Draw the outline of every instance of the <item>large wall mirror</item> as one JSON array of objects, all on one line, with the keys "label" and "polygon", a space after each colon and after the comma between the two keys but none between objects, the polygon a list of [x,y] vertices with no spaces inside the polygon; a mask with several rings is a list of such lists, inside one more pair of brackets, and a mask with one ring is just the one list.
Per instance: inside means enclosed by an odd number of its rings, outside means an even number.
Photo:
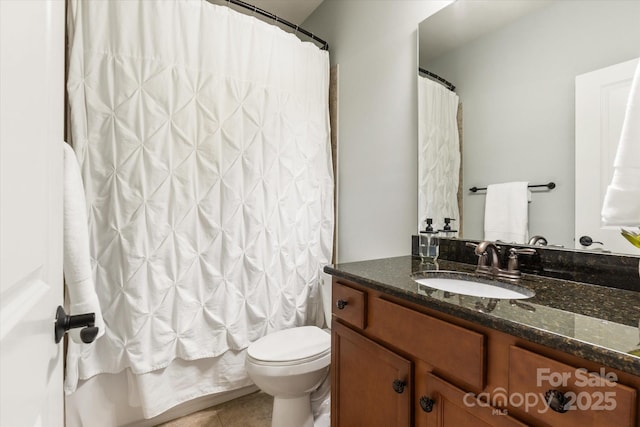
[{"label": "large wall mirror", "polygon": [[[446,178],[436,186],[451,197],[450,180],[455,179],[461,196],[441,202],[447,214],[454,216],[455,208],[459,208],[461,238],[483,240],[486,191],[471,192],[471,188],[509,182],[527,182],[531,185],[555,184],[555,188],[542,187],[532,188],[528,210],[528,236],[543,235],[549,244],[569,249],[601,250],[640,256],[640,250],[624,240],[616,227],[616,245],[581,245],[576,238],[576,218],[586,211],[581,201],[576,202],[576,188],[582,178],[593,174],[592,164],[586,164],[576,149],[576,113],[576,77],[622,63],[632,64],[640,55],[640,1],[618,0],[528,1],[478,0],[457,0],[419,24],[419,67],[455,85],[454,92],[440,85],[445,92],[436,104],[445,109],[452,109],[450,102],[458,104],[455,123],[446,125],[447,119],[435,118],[442,122],[428,131],[442,134],[444,139],[458,137],[461,142],[459,170],[451,147],[421,149],[419,156],[419,181],[429,174]],[[445,215],[426,211],[424,194],[419,194],[418,224],[423,227],[426,216],[435,216],[434,223],[439,229]],[[588,194],[597,206],[590,215],[598,217],[606,185],[597,182]],[[424,95],[427,89],[421,88],[419,92],[419,121],[434,120],[432,107],[425,107]],[[615,152],[603,152],[594,157],[602,163],[612,163]],[[609,120],[620,128],[625,111]],[[435,82],[439,78],[420,73],[419,85],[423,78]],[[627,98],[618,92],[618,97],[624,106]],[[583,235],[592,235],[590,230],[579,230]],[[424,127],[418,134],[425,139]],[[445,156],[435,156],[440,151],[445,151]]]}]

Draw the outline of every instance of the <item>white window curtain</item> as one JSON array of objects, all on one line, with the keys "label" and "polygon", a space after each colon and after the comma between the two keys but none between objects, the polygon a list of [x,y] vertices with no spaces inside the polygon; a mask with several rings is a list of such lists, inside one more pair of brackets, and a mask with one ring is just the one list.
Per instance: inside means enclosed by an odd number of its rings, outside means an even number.
[{"label": "white window curtain", "polygon": [[[149,418],[187,399],[249,384],[244,367],[244,351],[250,343],[270,332],[305,324],[323,324],[319,280],[321,269],[331,258],[333,219],[333,184],[329,137],[328,100],[329,54],[281,30],[249,16],[199,0],[157,1],[70,1],[68,22],[70,46],[68,88],[72,142],[81,167],[87,200],[94,278],[106,325],[106,334],[91,345],[69,344],[65,390],[74,391],[78,381],[103,373],[130,372],[130,401],[138,400]],[[210,386],[191,385],[206,371],[213,372]]]},{"label": "white window curtain", "polygon": [[422,76],[418,76],[418,139],[418,230],[425,230],[424,222],[426,218],[433,218],[434,229],[441,229],[444,224],[444,217],[460,220],[457,196],[459,183],[460,155],[459,133],[457,124],[458,96],[440,84]]}]

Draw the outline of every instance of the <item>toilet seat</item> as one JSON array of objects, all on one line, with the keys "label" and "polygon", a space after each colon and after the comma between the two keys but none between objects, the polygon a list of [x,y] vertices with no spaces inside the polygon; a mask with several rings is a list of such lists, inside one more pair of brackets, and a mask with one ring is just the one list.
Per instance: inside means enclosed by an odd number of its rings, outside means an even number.
[{"label": "toilet seat", "polygon": [[264,336],[249,346],[247,352],[249,357],[257,361],[272,363],[294,363],[298,362],[303,363],[318,358],[330,351],[331,339],[329,334],[318,327],[312,326],[303,326],[294,328],[283,330]]},{"label": "toilet seat", "polygon": [[267,361],[253,358],[249,354],[247,359],[250,359],[253,363],[261,365],[270,366],[286,366],[303,364],[317,360],[327,356],[330,356],[331,352],[330,348],[322,352],[312,356],[306,358],[289,361]]},{"label": "toilet seat", "polygon": [[303,326],[280,331],[264,336],[248,347],[247,352],[247,363],[253,371],[259,370],[264,375],[270,376],[299,374],[323,368],[330,364],[331,350],[331,337],[327,332],[314,326]]}]

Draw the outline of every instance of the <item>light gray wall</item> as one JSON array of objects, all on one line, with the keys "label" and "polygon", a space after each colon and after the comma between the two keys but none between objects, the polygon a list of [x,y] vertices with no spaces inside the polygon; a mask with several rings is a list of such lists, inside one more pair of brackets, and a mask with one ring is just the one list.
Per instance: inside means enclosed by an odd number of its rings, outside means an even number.
[{"label": "light gray wall", "polygon": [[528,181],[535,184],[554,181],[558,187],[551,192],[533,194],[530,210],[530,235],[543,234],[552,242],[573,248],[574,216],[574,80],[577,75],[640,56],[640,1],[591,1],[561,1],[538,11],[428,64],[427,68],[456,84],[464,110],[464,147],[463,158],[464,180],[464,237],[478,239],[483,238],[484,193],[474,195],[465,190],[470,187],[510,181]]},{"label": "light gray wall", "polygon": [[305,22],[304,27],[329,42],[331,63],[339,65],[338,188],[338,262],[345,262],[410,254],[410,235],[415,233],[417,209],[417,33],[418,23],[451,1],[325,0]]}]

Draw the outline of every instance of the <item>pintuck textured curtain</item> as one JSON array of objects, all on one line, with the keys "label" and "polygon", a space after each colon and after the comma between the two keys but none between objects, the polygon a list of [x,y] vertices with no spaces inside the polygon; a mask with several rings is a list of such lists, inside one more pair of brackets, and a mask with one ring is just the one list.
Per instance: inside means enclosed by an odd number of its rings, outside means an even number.
[{"label": "pintuck textured curtain", "polygon": [[[106,335],[89,346],[70,343],[65,390],[72,393],[79,379],[128,369],[137,376],[168,367],[174,360],[219,359],[230,351],[235,357],[252,342],[270,332],[291,327],[322,322],[319,280],[321,269],[331,258],[333,219],[333,182],[329,140],[328,99],[329,53],[256,19],[200,0],[156,1],[72,1],[69,5],[68,23],[70,42],[68,83],[71,135],[84,180],[90,231],[93,272],[106,326]],[[237,370],[235,377],[247,378],[237,360],[223,368]],[[147,410],[148,417],[166,408]]]},{"label": "pintuck textured curtain", "polygon": [[457,124],[458,96],[440,84],[422,76],[418,76],[418,136],[419,140],[418,145],[418,229],[424,230],[424,222],[426,218],[432,218],[434,222],[434,229],[441,229],[444,224],[444,217],[459,219],[459,210],[457,198],[461,157],[458,128]]}]

